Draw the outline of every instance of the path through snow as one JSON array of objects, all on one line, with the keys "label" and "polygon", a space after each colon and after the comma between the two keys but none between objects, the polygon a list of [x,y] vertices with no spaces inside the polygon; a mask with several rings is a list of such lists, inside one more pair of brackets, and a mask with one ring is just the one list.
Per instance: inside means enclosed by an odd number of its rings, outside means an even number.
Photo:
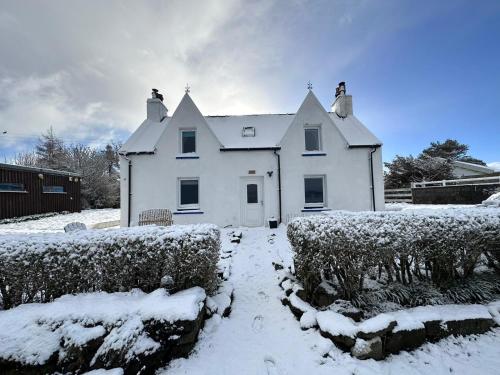
[{"label": "path through snow", "polygon": [[208,374],[212,375],[235,374],[269,375],[314,374],[371,374],[375,373],[408,374],[470,374],[474,373],[495,374],[500,366],[498,350],[500,346],[500,329],[488,334],[463,338],[450,338],[435,344],[427,344],[412,353],[403,353],[380,362],[358,360],[332,346],[330,341],[321,337],[316,330],[302,331],[298,322],[289,310],[281,304],[282,291],[278,285],[278,275],[271,262],[280,262],[287,266],[291,264],[291,252],[286,236],[285,227],[281,226],[277,231],[264,228],[242,228],[243,237],[239,245],[230,244],[228,240],[228,230],[223,230],[222,247],[235,247],[230,281],[234,286],[234,300],[230,317],[211,319],[202,333],[194,352],[188,359],[179,359],[172,362],[168,368],[162,371],[163,375],[184,374]]}]

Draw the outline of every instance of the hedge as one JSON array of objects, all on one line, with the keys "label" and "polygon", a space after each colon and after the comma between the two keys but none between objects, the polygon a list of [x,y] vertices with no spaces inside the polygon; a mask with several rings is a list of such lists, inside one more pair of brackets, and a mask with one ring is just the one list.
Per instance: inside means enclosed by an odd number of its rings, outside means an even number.
[{"label": "hedge", "polygon": [[393,212],[361,212],[357,213],[340,211],[325,215],[296,218],[288,224],[287,234],[295,254],[294,259],[297,275],[303,283],[307,294],[311,295],[324,279],[336,279],[345,298],[351,299],[362,289],[366,274],[385,273],[388,281],[398,281],[404,284],[412,284],[415,278],[429,281],[440,287],[444,287],[454,280],[467,278],[472,275],[481,254],[489,252],[494,244],[500,244],[500,210],[484,208],[470,209],[428,210]]},{"label": "hedge", "polygon": [[24,303],[33,302],[47,302],[65,294],[98,291],[112,292],[129,291],[134,288],[139,288],[145,292],[150,292],[166,284],[172,292],[196,286],[202,287],[209,293],[213,292],[217,285],[217,265],[220,247],[220,231],[215,225],[194,225],[162,227],[151,226],[127,228],[111,230],[93,230],[65,233],[18,235],[0,235],[0,293],[5,309]]}]

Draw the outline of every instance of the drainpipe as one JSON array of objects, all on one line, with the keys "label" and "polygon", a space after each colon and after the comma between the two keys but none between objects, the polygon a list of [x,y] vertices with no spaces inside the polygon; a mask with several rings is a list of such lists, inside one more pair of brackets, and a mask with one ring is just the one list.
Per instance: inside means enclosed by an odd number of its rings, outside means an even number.
[{"label": "drainpipe", "polygon": [[131,219],[131,197],[132,199],[131,184],[132,160],[125,155],[127,154],[122,154],[123,158],[128,161],[128,202],[127,206],[128,212],[127,222],[127,226],[130,227]]},{"label": "drainpipe", "polygon": [[279,207],[279,219],[278,223],[280,224],[282,221],[282,206],[281,187],[281,171],[280,158],[280,154],[276,152],[278,150],[274,150],[273,154],[277,156],[277,158],[278,186],[278,195],[279,201],[278,199]]},{"label": "drainpipe", "polygon": [[374,178],[373,156],[373,155],[377,149],[376,148],[372,148],[370,152],[370,167],[371,183],[372,203],[373,207],[373,211],[376,211],[375,195]]}]

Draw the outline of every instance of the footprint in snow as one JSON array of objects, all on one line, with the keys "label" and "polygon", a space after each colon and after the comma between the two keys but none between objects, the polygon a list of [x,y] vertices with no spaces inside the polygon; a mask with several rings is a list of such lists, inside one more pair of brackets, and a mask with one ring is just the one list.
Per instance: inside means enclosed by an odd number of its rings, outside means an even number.
[{"label": "footprint in snow", "polygon": [[263,326],[263,321],[264,319],[262,315],[258,315],[254,317],[252,324],[252,328],[254,332],[259,332],[262,330]]},{"label": "footprint in snow", "polygon": [[259,297],[266,301],[270,300],[269,299],[269,296],[264,292],[263,291],[259,291],[258,293]]},{"label": "footprint in snow", "polygon": [[278,375],[281,373],[277,371],[276,362],[271,356],[265,356],[264,359],[264,363],[266,367],[267,375]]}]

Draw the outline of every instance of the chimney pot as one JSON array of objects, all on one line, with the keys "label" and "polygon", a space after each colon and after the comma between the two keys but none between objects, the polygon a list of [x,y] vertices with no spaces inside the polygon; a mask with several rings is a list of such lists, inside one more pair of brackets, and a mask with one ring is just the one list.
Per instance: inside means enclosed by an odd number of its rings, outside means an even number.
[{"label": "chimney pot", "polygon": [[335,112],[339,117],[344,118],[349,115],[353,115],[352,95],[345,95],[346,91],[346,85],[344,81],[338,83],[336,90],[335,96],[335,100],[332,106],[332,112]]},{"label": "chimney pot", "polygon": [[147,99],[147,119],[151,121],[157,122],[161,122],[167,116],[168,110],[163,103],[163,95],[158,92],[158,90],[153,88],[152,91],[152,98]]}]

